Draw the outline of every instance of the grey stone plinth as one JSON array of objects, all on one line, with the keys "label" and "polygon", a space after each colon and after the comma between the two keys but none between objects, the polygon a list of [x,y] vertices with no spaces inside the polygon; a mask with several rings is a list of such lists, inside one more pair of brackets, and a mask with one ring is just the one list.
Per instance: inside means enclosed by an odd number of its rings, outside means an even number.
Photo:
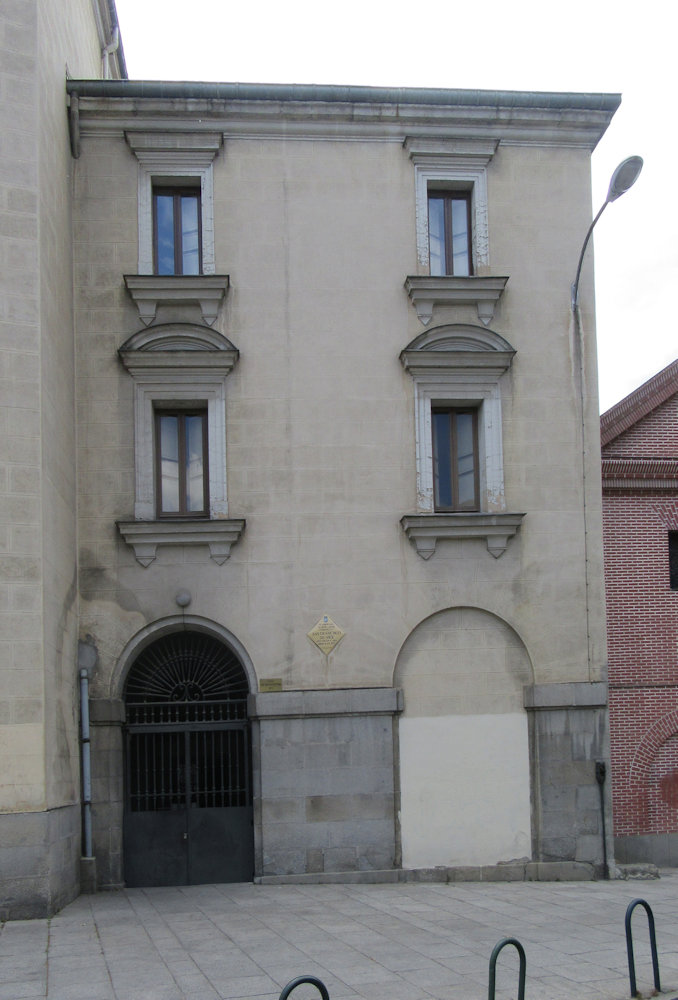
[{"label": "grey stone plinth", "polygon": [[80,860],[80,877],[81,893],[86,894],[94,894],[97,890],[97,881],[96,858],[83,856]]},{"label": "grey stone plinth", "polygon": [[614,837],[614,852],[617,863],[621,865],[630,865],[651,864],[661,867],[678,868],[678,833],[665,833]]},{"label": "grey stone plinth", "polygon": [[[533,812],[533,850],[535,863],[582,866],[584,874],[576,875],[580,868],[574,867],[563,878],[590,877],[586,872],[604,875],[606,862],[609,868],[613,864],[611,836],[612,823],[609,788],[609,740],[606,684],[573,682],[524,688],[524,702],[529,717],[533,778],[536,806]],[[600,762],[607,766],[601,807],[601,788],[596,779],[596,765]]]},{"label": "grey stone plinth", "polygon": [[254,880],[257,884],[279,885],[288,884],[322,884],[345,883],[349,884],[406,883],[504,882],[513,881],[593,881],[597,876],[593,865],[574,862],[515,862],[515,863],[481,866],[440,867],[415,869],[375,869],[367,871],[351,871],[317,872],[309,870],[305,873],[257,876]]},{"label": "grey stone plinth", "polygon": [[0,815],[0,919],[26,919],[50,916],[73,899],[79,893],[80,807],[73,805],[57,809],[37,812]]},{"label": "grey stone plinth", "polygon": [[394,869],[396,856],[393,715],[402,709],[402,692],[388,688],[296,691],[250,695],[249,706],[253,722],[254,759],[260,762],[260,775],[254,810],[258,822],[256,872],[261,877],[319,876]]}]

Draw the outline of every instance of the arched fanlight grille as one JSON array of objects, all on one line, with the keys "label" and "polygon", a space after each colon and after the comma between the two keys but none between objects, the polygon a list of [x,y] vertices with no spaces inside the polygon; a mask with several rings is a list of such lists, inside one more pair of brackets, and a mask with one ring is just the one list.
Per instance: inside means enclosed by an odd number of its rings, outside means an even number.
[{"label": "arched fanlight grille", "polygon": [[240,662],[231,650],[213,637],[202,633],[181,631],[164,636],[144,649],[131,669],[126,683],[125,696],[128,724],[155,724],[232,721],[246,718],[246,700],[249,688],[246,675]]}]

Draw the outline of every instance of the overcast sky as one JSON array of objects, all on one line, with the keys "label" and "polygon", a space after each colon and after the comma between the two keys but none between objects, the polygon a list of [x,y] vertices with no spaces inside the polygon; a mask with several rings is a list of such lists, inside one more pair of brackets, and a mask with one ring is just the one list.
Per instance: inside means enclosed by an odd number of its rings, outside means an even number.
[{"label": "overcast sky", "polygon": [[624,101],[593,157],[593,213],[602,205],[614,166],[631,153],[643,156],[646,165],[634,188],[607,209],[596,228],[595,251],[601,412],[611,406],[678,356],[678,324],[671,308],[678,283],[678,199],[675,172],[676,6],[668,0],[648,0],[641,5],[605,0],[574,0],[559,4],[530,0],[486,0],[482,3],[453,0],[428,0],[427,4],[397,0],[345,0],[332,6],[309,0],[230,2],[225,0],[116,0],[129,78],[250,82],[605,92],[621,93]]}]

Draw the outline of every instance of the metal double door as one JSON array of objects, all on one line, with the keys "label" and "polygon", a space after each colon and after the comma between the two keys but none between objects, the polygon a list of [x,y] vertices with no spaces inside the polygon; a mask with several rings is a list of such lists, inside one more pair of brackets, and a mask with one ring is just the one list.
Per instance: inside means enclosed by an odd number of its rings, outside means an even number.
[{"label": "metal double door", "polygon": [[123,828],[125,881],[128,886],[154,886],[249,881],[253,878],[253,825],[249,749],[249,732],[246,722],[216,725],[132,726],[126,732],[126,796]]}]

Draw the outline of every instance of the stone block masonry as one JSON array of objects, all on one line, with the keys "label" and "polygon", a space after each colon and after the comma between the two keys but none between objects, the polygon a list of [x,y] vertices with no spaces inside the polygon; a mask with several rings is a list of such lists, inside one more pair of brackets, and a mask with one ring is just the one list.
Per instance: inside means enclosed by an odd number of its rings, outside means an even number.
[{"label": "stone block masonry", "polygon": [[402,706],[397,689],[356,689],[352,690],[287,692],[251,696],[250,710],[253,718],[253,750],[256,773],[261,775],[258,789],[255,783],[255,844],[259,857],[257,868],[265,876],[364,871],[391,869],[395,866],[396,848],[393,719]]}]

